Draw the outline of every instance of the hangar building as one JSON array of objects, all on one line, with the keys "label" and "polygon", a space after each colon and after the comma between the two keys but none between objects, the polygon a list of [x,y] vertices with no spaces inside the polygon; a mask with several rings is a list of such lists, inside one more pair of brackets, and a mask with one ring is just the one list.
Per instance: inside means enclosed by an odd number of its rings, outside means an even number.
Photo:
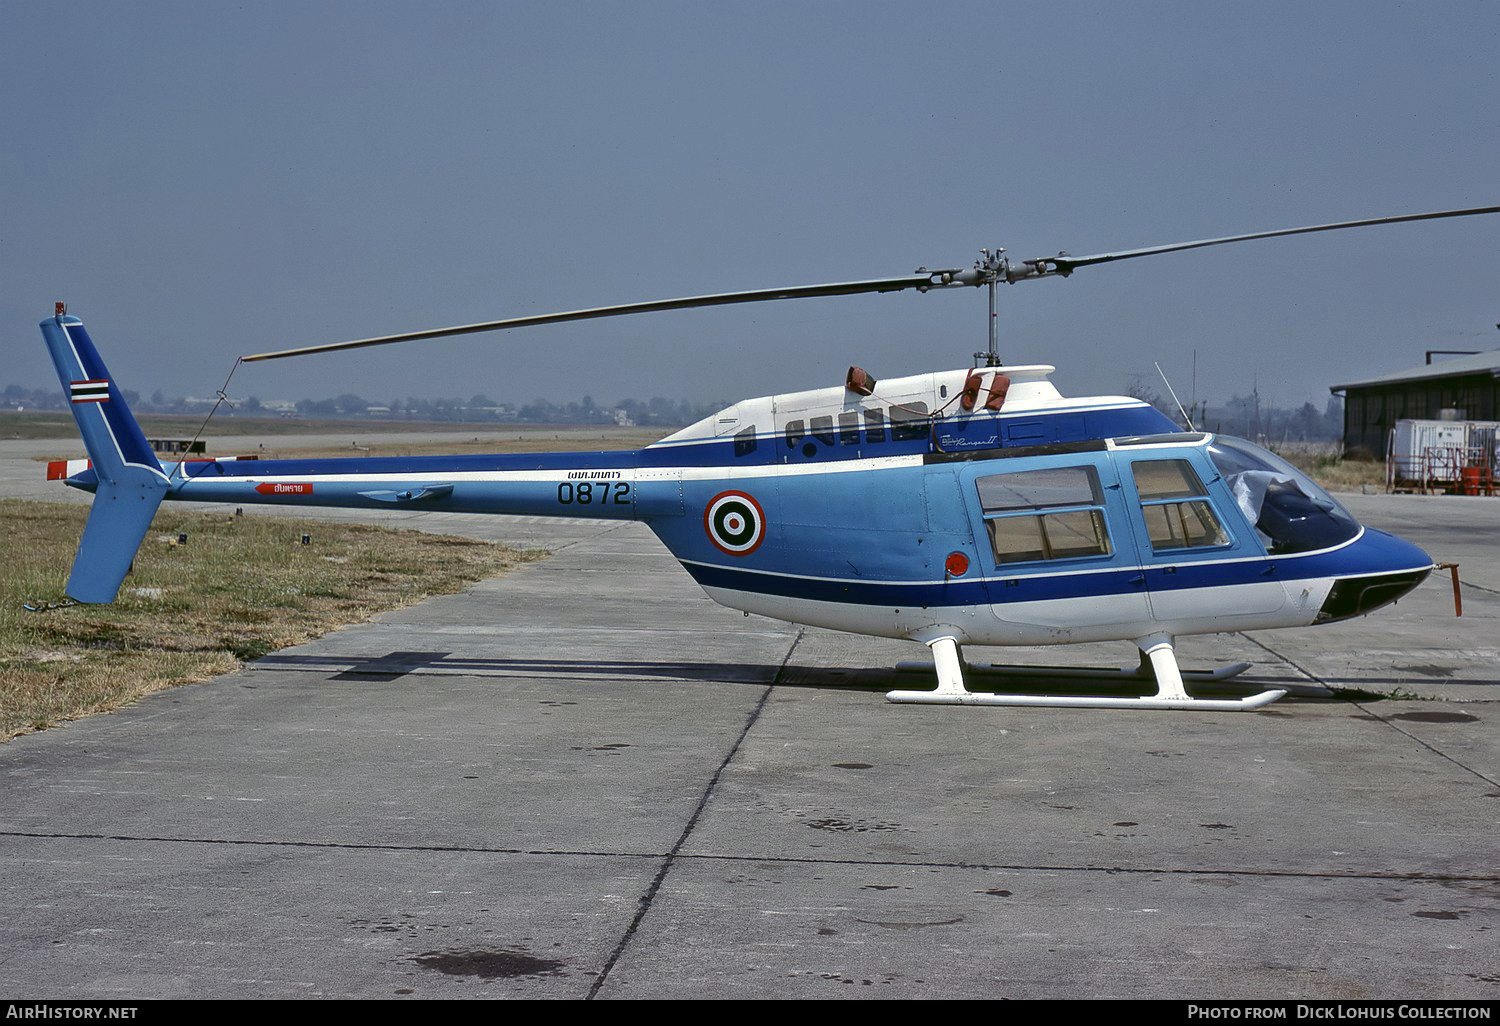
[{"label": "hangar building", "polygon": [[1500,421],[1500,349],[1477,354],[1462,356],[1362,380],[1331,386],[1330,392],[1344,394],[1343,451],[1348,456],[1362,455],[1384,460],[1389,437],[1398,420],[1442,420],[1441,410],[1457,410],[1446,419],[1474,421]]}]

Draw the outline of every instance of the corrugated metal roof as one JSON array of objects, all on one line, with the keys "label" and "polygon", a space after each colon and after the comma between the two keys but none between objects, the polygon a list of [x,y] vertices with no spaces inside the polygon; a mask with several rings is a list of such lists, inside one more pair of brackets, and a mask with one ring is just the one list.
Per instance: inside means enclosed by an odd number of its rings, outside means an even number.
[{"label": "corrugated metal roof", "polygon": [[1455,376],[1490,373],[1500,377],[1500,348],[1474,355],[1440,360],[1430,365],[1423,365],[1397,372],[1347,383],[1330,386],[1330,391],[1340,391],[1350,388],[1366,387]]}]

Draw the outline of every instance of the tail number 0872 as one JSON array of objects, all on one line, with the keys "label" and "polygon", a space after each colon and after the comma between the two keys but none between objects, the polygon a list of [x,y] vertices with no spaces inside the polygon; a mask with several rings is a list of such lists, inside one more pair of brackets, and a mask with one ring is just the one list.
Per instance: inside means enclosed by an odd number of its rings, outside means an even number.
[{"label": "tail number 0872", "polygon": [[598,482],[582,481],[567,481],[559,483],[557,495],[559,503],[564,505],[577,504],[583,505],[596,504],[626,504],[630,502],[630,483],[622,481],[602,481]]}]

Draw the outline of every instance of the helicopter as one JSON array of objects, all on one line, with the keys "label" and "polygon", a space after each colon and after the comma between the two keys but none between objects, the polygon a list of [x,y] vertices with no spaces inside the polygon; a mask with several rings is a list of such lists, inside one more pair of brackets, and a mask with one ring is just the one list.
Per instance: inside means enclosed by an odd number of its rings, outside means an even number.
[{"label": "helicopter", "polygon": [[[1190,635],[1323,624],[1366,614],[1409,593],[1437,566],[1416,545],[1361,524],[1302,471],[1250,441],[1182,427],[1150,404],[1128,396],[1064,397],[1050,380],[1050,365],[1003,366],[996,347],[996,287],[1121,260],[1280,236],[1500,212],[1484,207],[1315,225],[1076,257],[1066,253],[1012,262],[1004,249],[984,250],[971,268],[926,269],[898,277],[714,294],[566,311],[247,355],[244,363],[559,322],[780,299],[985,286],[989,292],[989,347],[966,368],[882,380],[852,366],[843,384],[744,400],[639,450],[610,452],[272,460],[239,457],[159,463],[80,319],[58,307],[40,326],[90,458],[53,475],[95,495],[66,589],[78,603],[112,603],[162,500],[556,516],[644,522],[711,599],[734,609],[801,624],[923,643],[932,651],[936,690],[891,690],[889,702],[1228,711],[1258,709],[1288,693],[1274,688],[1239,699],[1194,698],[1185,680],[1226,680],[1249,668],[1248,662],[1184,673],[1176,659],[1176,638]],[[1127,640],[1139,649],[1139,665],[1115,670],[1009,667],[1006,676],[1131,677],[1157,685],[1155,694],[1142,696],[996,694],[967,688],[962,646],[1050,645]]]}]

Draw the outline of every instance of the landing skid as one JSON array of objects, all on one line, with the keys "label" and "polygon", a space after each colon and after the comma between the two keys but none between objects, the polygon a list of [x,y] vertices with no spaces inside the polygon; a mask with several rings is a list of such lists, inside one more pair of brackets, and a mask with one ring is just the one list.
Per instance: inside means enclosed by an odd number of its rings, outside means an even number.
[{"label": "landing skid", "polygon": [[[1130,698],[1103,696],[1060,696],[969,692],[964,683],[964,663],[955,638],[940,638],[930,643],[939,684],[935,691],[897,690],[886,693],[887,700],[894,703],[964,705],[1029,706],[1072,708],[1107,708],[1225,712],[1255,710],[1286,696],[1285,689],[1273,689],[1240,699],[1196,699],[1187,694],[1183,686],[1184,679],[1199,681],[1223,681],[1246,671],[1251,663],[1227,664],[1211,670],[1182,672],[1177,665],[1172,638],[1162,634],[1137,640],[1142,655],[1140,666],[1115,669],[1071,669],[1054,667],[989,665],[968,667],[971,673],[1012,677],[1121,680],[1155,677],[1158,688],[1156,695]],[[925,664],[901,663],[896,669],[926,668]]]},{"label": "landing skid", "polygon": [[[1153,677],[1150,667],[1125,666],[1118,668],[1044,666],[1025,664],[979,664],[964,662],[965,674],[1026,679],[1134,680]],[[1235,662],[1204,670],[1178,670],[1182,680],[1204,682],[1229,680],[1254,666],[1249,662]],[[933,665],[922,660],[902,660],[894,667],[899,672],[932,673]]]}]

